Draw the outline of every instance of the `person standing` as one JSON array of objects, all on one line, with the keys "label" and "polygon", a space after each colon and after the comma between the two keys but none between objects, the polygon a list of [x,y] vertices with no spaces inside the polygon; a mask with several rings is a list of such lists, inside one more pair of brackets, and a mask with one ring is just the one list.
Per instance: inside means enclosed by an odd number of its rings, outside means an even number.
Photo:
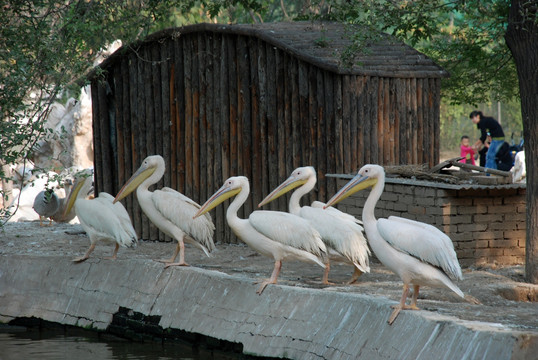
[{"label": "person standing", "polygon": [[485,144],[487,138],[490,136],[491,140],[486,156],[486,161],[485,168],[497,169],[496,156],[498,151],[504,142],[504,133],[501,125],[493,118],[484,116],[481,111],[476,111],[476,110],[470,113],[470,118],[473,123],[477,125],[477,127],[481,132],[481,138],[474,143],[473,148],[478,149]]},{"label": "person standing", "polygon": [[461,137],[460,148],[460,156],[464,158],[460,160],[460,162],[475,165],[475,153],[474,149],[470,146],[470,140],[468,136],[465,135]]}]

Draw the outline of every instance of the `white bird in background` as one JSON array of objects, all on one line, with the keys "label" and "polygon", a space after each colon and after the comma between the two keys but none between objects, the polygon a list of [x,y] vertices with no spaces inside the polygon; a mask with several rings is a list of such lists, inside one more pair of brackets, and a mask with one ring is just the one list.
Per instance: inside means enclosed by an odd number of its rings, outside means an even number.
[{"label": "white bird in background", "polygon": [[[152,192],[148,191],[149,186],[155,184],[163,177],[165,170],[165,163],[163,158],[157,154],[146,158],[140,167],[127,182],[115,197],[114,202],[119,201],[135,190],[140,207],[153,224],[167,235],[177,240],[177,245],[171,260],[159,260],[165,263],[166,267],[173,266],[189,266],[185,261],[185,242],[194,245],[204,251],[207,257],[214,248],[213,235],[215,227],[209,215],[196,219],[192,219],[200,208],[196,202],[173,189],[166,187]],[[179,253],[179,262],[174,262]]]},{"label": "white bird in background", "polygon": [[40,226],[44,226],[43,219],[49,218],[49,226],[52,225],[52,218],[58,211],[60,207],[60,202],[58,197],[52,188],[47,188],[47,189],[38,193],[34,200],[33,207],[34,211],[39,215]]},{"label": "white bird in background", "polygon": [[288,213],[275,211],[255,211],[251,213],[248,219],[241,219],[237,216],[237,212],[249,196],[250,189],[248,179],[243,176],[228,178],[219,190],[209,198],[195,216],[199,216],[206,213],[227,199],[234,196],[235,198],[228,207],[226,215],[227,223],[237,237],[243,241],[250,247],[262,255],[273,258],[275,262],[274,269],[270,279],[263,280],[256,293],[260,295],[268,284],[276,284],[283,261],[292,260],[297,260],[314,263],[325,267],[326,248],[318,232],[305,220],[297,216]]},{"label": "white bird in background", "polygon": [[[391,315],[388,321],[391,325],[402,309],[418,310],[416,304],[420,286],[447,287],[463,298],[463,293],[449,278],[462,279],[462,272],[452,242],[448,236],[433,226],[424,223],[395,216],[391,216],[387,219],[376,219],[374,215],[374,208],[384,189],[385,175],[383,167],[376,165],[365,165],[359,170],[358,174],[327,202],[327,206],[334,205],[354,193],[365,188],[372,186],[372,190],[367,199],[363,209],[362,218],[370,245],[374,253],[381,262],[400,277],[404,283],[403,292],[400,302]],[[410,284],[415,288],[410,306],[405,304]]]},{"label": "white bird in background", "polygon": [[[349,284],[354,283],[363,272],[370,272],[369,259],[370,251],[363,233],[363,227],[357,223],[357,219],[334,208],[323,210],[324,203],[315,202],[310,206],[300,206],[300,200],[302,196],[310,192],[314,187],[317,181],[315,169],[311,166],[296,168],[289,177],[266,197],[258,206],[258,208],[274,200],[288,192],[296,188],[289,201],[289,212],[307,220],[320,234],[327,248],[330,260],[348,263],[354,265],[354,272]],[[328,277],[331,264],[327,261],[323,279],[323,284],[329,284]]]},{"label": "white bird in background", "polygon": [[96,198],[89,200],[86,197],[92,185],[92,177],[89,172],[85,172],[76,176],[76,179],[66,205],[65,214],[68,214],[73,206],[81,225],[88,235],[90,239],[90,246],[84,256],[73,259],[74,262],[81,262],[89,258],[90,255],[99,241],[115,243],[115,248],[112,256],[105,259],[116,259],[119,246],[128,247],[136,246],[137,242],[137,236],[127,212],[122,204],[113,204],[113,197],[109,194],[102,192]]}]

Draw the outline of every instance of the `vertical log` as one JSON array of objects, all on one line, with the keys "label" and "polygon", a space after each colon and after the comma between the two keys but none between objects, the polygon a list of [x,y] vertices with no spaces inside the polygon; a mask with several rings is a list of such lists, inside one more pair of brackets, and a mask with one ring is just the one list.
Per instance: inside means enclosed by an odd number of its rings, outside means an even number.
[{"label": "vertical log", "polygon": [[[130,106],[129,111],[129,116],[131,128],[131,144],[130,148],[131,152],[131,168],[135,170],[140,166],[141,160],[141,155],[138,154],[140,128],[139,121],[140,112],[139,110],[140,104],[138,96],[138,58],[134,52],[128,55],[129,63],[128,70],[129,82],[130,86],[128,87],[129,95],[129,102]],[[132,221],[138,235],[143,239],[142,224],[142,213],[135,195],[133,194],[131,198],[133,202],[132,214]]]},{"label": "vertical log", "polygon": [[434,141],[434,149],[432,153],[434,157],[433,158],[433,162],[430,162],[430,167],[435,165],[439,163],[439,138],[441,131],[440,127],[441,121],[440,122],[441,113],[440,115],[441,101],[441,79],[438,78],[434,79],[430,79],[430,94],[431,92],[434,99],[433,104],[433,115],[432,119],[434,126],[434,133],[433,137]]},{"label": "vertical log", "polygon": [[309,69],[307,64],[299,60],[298,63],[298,75],[299,109],[299,125],[300,123],[299,131],[300,147],[298,151],[300,155],[299,162],[299,166],[304,166],[308,164],[309,160],[307,154],[309,150],[308,142],[309,126],[309,72],[308,74]]},{"label": "vertical log", "polygon": [[389,112],[390,141],[389,143],[390,153],[390,160],[392,165],[399,165],[398,152],[398,148],[400,145],[399,139],[400,135],[398,131],[398,115],[396,107],[397,102],[396,95],[396,79],[392,78],[391,77],[389,87],[389,100],[387,108]]},{"label": "vertical log", "polygon": [[[249,176],[243,173],[243,169],[239,167],[239,160],[241,148],[239,145],[241,141],[240,130],[240,125],[238,120],[237,103],[238,99],[237,88],[237,69],[235,48],[235,44],[231,35],[225,36],[226,47],[226,51],[225,55],[227,64],[227,76],[228,90],[227,92],[229,108],[228,118],[229,134],[230,164],[230,172],[233,176],[244,175]],[[244,216],[244,207],[242,207],[239,212],[240,216]],[[245,202],[250,203],[250,199]]]},{"label": "vertical log", "polygon": [[258,51],[257,64],[259,87],[259,105],[258,124],[260,133],[261,151],[261,187],[251,187],[251,195],[254,203],[261,201],[263,197],[263,194],[269,192],[269,177],[268,164],[269,160],[268,151],[268,140],[267,133],[268,117],[267,113],[268,109],[267,94],[267,58],[265,45],[264,41],[257,39],[256,46]]},{"label": "vertical log", "polygon": [[357,105],[357,115],[358,127],[359,143],[358,150],[360,154],[358,158],[359,162],[359,168],[365,164],[370,163],[369,141],[367,136],[369,129],[368,121],[367,116],[366,105],[368,77],[364,76],[359,76],[361,77],[357,77],[358,94]]},{"label": "vertical log", "polygon": [[117,169],[115,176],[114,186],[110,194],[115,195],[128,178],[125,177],[125,139],[126,139],[124,126],[125,120],[123,115],[124,113],[122,78],[122,68],[120,63],[115,68],[113,74],[113,92],[115,100],[114,104],[114,108],[116,128],[116,154],[114,160],[117,164]]},{"label": "vertical log", "polygon": [[[266,76],[266,103],[267,125],[266,129],[267,143],[267,169],[268,187],[264,191],[260,193],[260,201],[271,191],[278,186],[279,177],[278,168],[278,158],[277,143],[278,139],[277,99],[277,91],[276,64],[276,48],[269,44],[265,43],[266,63],[266,74],[271,74],[271,76]],[[275,201],[270,204],[271,209],[285,211],[287,207],[279,208],[279,201]],[[256,202],[253,206],[257,206]]]},{"label": "vertical log", "polygon": [[[148,155],[158,154],[162,156],[166,164],[168,158],[168,154],[162,154],[162,136],[161,138],[162,130],[161,121],[162,115],[161,84],[160,67],[160,50],[158,44],[152,44],[148,49],[148,54],[147,61],[150,65],[149,78],[149,83],[146,83],[146,88],[151,92],[151,96],[146,99],[146,121],[148,125],[147,140],[147,151]],[[159,229],[149,220],[149,238],[152,240],[160,240]],[[169,168],[165,168],[165,174],[155,187],[160,190],[164,185],[164,177],[168,177]]]},{"label": "vertical log", "polygon": [[179,190],[187,196],[191,197],[194,192],[193,169],[193,139],[194,105],[193,100],[195,89],[194,91],[193,76],[193,64],[197,60],[192,58],[196,55],[193,50],[193,36],[183,36],[184,51],[183,55],[184,63],[184,73],[185,109],[185,127],[183,139],[184,141],[185,156],[184,161],[185,176],[184,181],[184,189]]},{"label": "vertical log", "polygon": [[358,153],[363,153],[360,141],[359,122],[361,121],[358,117],[358,100],[359,94],[358,85],[360,77],[358,76],[349,76],[349,90],[347,94],[349,98],[350,106],[350,155],[350,163],[345,173],[353,173],[360,167],[362,155]]},{"label": "vertical log", "polygon": [[176,115],[174,120],[175,138],[172,139],[172,143],[175,149],[176,159],[172,167],[175,167],[174,175],[175,179],[173,182],[177,191],[184,193],[185,189],[185,140],[186,98],[186,84],[184,62],[184,56],[185,42],[183,37],[175,39],[174,44],[174,100]]},{"label": "vertical log", "polygon": [[[223,34],[215,34],[213,46],[213,51],[215,58],[215,63],[213,77],[213,81],[215,92],[212,97],[214,111],[213,126],[214,158],[215,165],[213,171],[213,176],[214,182],[211,194],[215,192],[223,183],[225,179],[222,159],[223,145],[223,140],[221,130],[223,123],[222,97],[224,96],[224,90],[221,85],[223,80],[222,69],[226,66],[223,57]],[[215,228],[216,226],[215,238],[226,243],[230,240],[225,235],[228,230],[225,219],[223,206],[219,206],[214,210]]]},{"label": "vertical log", "polygon": [[[134,173],[133,168],[132,154],[134,150],[132,142],[132,119],[130,115],[131,110],[130,97],[130,92],[129,69],[130,63],[127,57],[122,57],[120,64],[121,79],[118,85],[118,89],[120,89],[122,99],[121,101],[122,105],[120,111],[124,114],[123,118],[123,157],[119,159],[119,162],[123,163],[123,173],[120,172],[120,186],[122,186],[131,176]],[[134,204],[133,196],[128,196],[122,201],[131,218],[134,222],[133,202]]]},{"label": "vertical log", "polygon": [[[148,156],[147,141],[148,124],[147,121],[148,114],[146,112],[151,109],[146,103],[146,98],[152,94],[147,90],[152,88],[150,82],[151,77],[147,75],[151,73],[151,66],[149,62],[142,60],[144,59],[148,59],[148,52],[147,45],[139,50],[140,57],[137,62],[137,85],[137,100],[140,105],[138,106],[139,115],[137,123],[139,127],[138,132],[136,135],[138,142],[135,148],[140,156],[140,164],[143,159]],[[149,231],[150,225],[149,219],[144,215],[142,215],[142,239],[151,239]]]},{"label": "vertical log", "polygon": [[293,170],[301,165],[301,126],[302,120],[301,105],[302,97],[300,94],[301,83],[300,72],[300,62],[294,57],[290,57],[289,62],[291,87],[290,89],[291,93],[288,98],[291,102],[291,116],[290,120],[291,124],[291,135],[292,143],[290,147],[291,149],[293,165]]},{"label": "vertical log", "polygon": [[370,123],[371,121],[370,128],[371,132],[370,137],[370,142],[372,163],[378,163],[382,160],[379,156],[379,149],[380,145],[378,139],[377,125],[378,113],[379,108],[378,105],[379,104],[378,97],[379,81],[379,77],[371,77],[368,88],[368,98],[369,100],[368,109],[370,113],[369,115]]},{"label": "vertical log", "polygon": [[410,110],[411,124],[412,124],[411,128],[411,132],[412,146],[410,150],[412,162],[414,164],[418,164],[418,130],[417,107],[417,99],[416,82],[416,78],[411,78],[410,81],[409,98],[410,96]]},{"label": "vertical log", "polygon": [[361,135],[362,141],[362,148],[364,153],[363,164],[369,164],[374,162],[372,156],[372,147],[370,141],[372,129],[372,122],[370,118],[370,97],[368,93],[370,89],[372,81],[372,78],[366,76],[364,79],[365,82],[363,90],[359,99],[359,106],[362,123]]},{"label": "vertical log", "polygon": [[214,126],[216,121],[215,114],[215,103],[214,98],[216,91],[214,76],[215,68],[218,67],[218,56],[214,51],[216,37],[216,33],[211,33],[205,38],[206,58],[206,65],[204,71],[204,82],[205,102],[204,100],[206,122],[205,127],[206,139],[205,144],[206,158],[201,161],[205,161],[207,166],[205,174],[205,190],[197,203],[201,204],[203,203],[215,192],[218,182],[214,180],[216,156],[218,153],[215,148],[214,135]]},{"label": "vertical log", "polygon": [[[289,113],[290,107],[289,98],[286,98],[286,91],[289,87],[289,78],[286,78],[286,55],[281,49],[275,50],[276,82],[276,112],[277,134],[278,138],[277,145],[277,163],[276,186],[287,178],[290,165],[292,161],[291,156],[287,156],[287,140],[290,135],[288,127],[289,123]],[[287,198],[283,196],[278,199],[279,200],[277,208],[283,211],[288,211]]]},{"label": "vertical log", "polygon": [[427,157],[426,153],[424,133],[425,131],[424,127],[423,110],[424,107],[422,102],[423,98],[422,95],[423,87],[422,89],[423,79],[416,79],[416,105],[417,127],[417,146],[418,144],[417,153],[417,164],[423,164]]},{"label": "vertical log", "polygon": [[377,102],[375,103],[378,110],[376,120],[377,124],[373,126],[377,129],[376,145],[378,149],[378,158],[377,163],[383,165],[385,164],[384,159],[384,134],[387,129],[384,126],[384,116],[385,116],[383,107],[384,103],[384,90],[383,92],[384,84],[384,78],[380,77],[378,82],[377,93]]},{"label": "vertical log", "polygon": [[196,33],[191,37],[193,46],[191,54],[192,58],[191,69],[192,79],[191,77],[192,93],[192,142],[191,140],[192,152],[191,164],[192,172],[192,190],[186,195],[197,201],[200,197],[200,146],[200,82],[199,71],[203,57],[203,52],[200,33]]},{"label": "vertical log", "polygon": [[342,111],[341,115],[338,119],[342,125],[342,143],[341,147],[343,164],[342,169],[336,171],[344,174],[351,172],[352,154],[352,129],[353,123],[351,110],[351,106],[353,94],[352,86],[350,78],[350,75],[343,75],[341,86],[339,90],[342,104]]},{"label": "vertical log", "polygon": [[[251,107],[250,74],[251,70],[250,67],[251,63],[246,36],[238,36],[236,40],[237,42],[237,64],[238,108],[238,116],[241,126],[241,131],[239,135],[242,142],[239,148],[239,154],[241,161],[241,168],[244,175],[252,179],[253,175],[253,168],[252,161],[253,153],[252,122],[256,120],[252,118]],[[244,215],[247,216],[254,210],[256,205],[250,205],[253,203],[249,201],[249,205],[244,208]]]},{"label": "vertical log", "polygon": [[398,95],[398,114],[400,114],[399,123],[399,133],[400,145],[399,150],[400,164],[409,164],[407,156],[407,148],[408,144],[407,135],[407,127],[406,104],[406,79],[398,79],[397,93]]},{"label": "vertical log", "polygon": [[209,196],[206,191],[207,185],[207,165],[208,161],[207,156],[207,138],[206,133],[208,126],[206,106],[206,102],[208,101],[207,86],[207,81],[205,78],[205,73],[211,56],[206,46],[206,41],[210,34],[211,33],[199,33],[197,36],[198,50],[197,52],[198,56],[198,79],[199,83],[198,87],[199,91],[198,118],[195,122],[199,134],[195,134],[198,140],[198,146],[196,146],[198,154],[195,160],[198,165],[198,190],[193,196],[193,198],[198,204]]},{"label": "vertical log", "polygon": [[390,85],[391,81],[389,78],[385,78],[383,84],[383,105],[382,103],[383,111],[383,116],[384,128],[385,130],[383,134],[383,149],[384,147],[383,155],[384,153],[383,163],[389,165],[394,165],[391,151],[393,148],[394,129],[391,123],[393,123],[393,114],[389,111],[390,101]]},{"label": "vertical log", "polygon": [[[219,87],[221,92],[219,105],[221,109],[220,116],[220,136],[222,147],[221,155],[222,171],[222,176],[224,180],[231,176],[237,176],[238,174],[231,173],[230,139],[230,128],[229,115],[230,113],[228,71],[230,66],[227,56],[227,37],[225,34],[221,39],[220,59],[221,57]],[[227,226],[224,234],[226,242],[232,242],[232,235]],[[224,209],[229,205],[229,201],[224,203],[225,207],[220,209],[221,213],[220,216],[224,218],[225,214]]]},{"label": "vertical log", "polygon": [[92,111],[93,117],[92,128],[94,148],[94,157],[95,161],[94,170],[94,178],[95,180],[94,191],[98,193],[103,187],[103,177],[101,176],[103,163],[102,162],[102,150],[101,127],[106,121],[106,119],[100,117],[101,113],[100,107],[101,103],[100,88],[99,81],[92,81],[91,85],[92,101]]}]

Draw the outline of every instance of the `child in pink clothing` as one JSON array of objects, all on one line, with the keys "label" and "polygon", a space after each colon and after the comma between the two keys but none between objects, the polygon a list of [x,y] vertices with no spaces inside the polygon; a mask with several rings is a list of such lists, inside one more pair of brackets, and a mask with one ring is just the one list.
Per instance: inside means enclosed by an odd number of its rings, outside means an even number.
[{"label": "child in pink clothing", "polygon": [[461,151],[460,156],[465,158],[460,160],[460,162],[475,165],[475,153],[473,149],[470,145],[470,141],[469,137],[464,135],[461,139],[460,147]]}]

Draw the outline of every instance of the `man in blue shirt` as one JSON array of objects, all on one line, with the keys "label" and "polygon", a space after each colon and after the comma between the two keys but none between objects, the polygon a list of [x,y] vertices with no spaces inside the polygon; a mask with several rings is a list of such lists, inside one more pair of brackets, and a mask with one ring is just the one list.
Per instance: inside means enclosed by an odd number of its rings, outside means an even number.
[{"label": "man in blue shirt", "polygon": [[485,168],[497,169],[496,156],[498,151],[504,142],[504,133],[501,125],[493,118],[484,116],[481,111],[474,111],[470,113],[470,118],[473,123],[477,125],[477,128],[481,130],[481,138],[472,146],[477,149],[484,145],[489,136],[491,140],[486,156],[486,161]]}]

